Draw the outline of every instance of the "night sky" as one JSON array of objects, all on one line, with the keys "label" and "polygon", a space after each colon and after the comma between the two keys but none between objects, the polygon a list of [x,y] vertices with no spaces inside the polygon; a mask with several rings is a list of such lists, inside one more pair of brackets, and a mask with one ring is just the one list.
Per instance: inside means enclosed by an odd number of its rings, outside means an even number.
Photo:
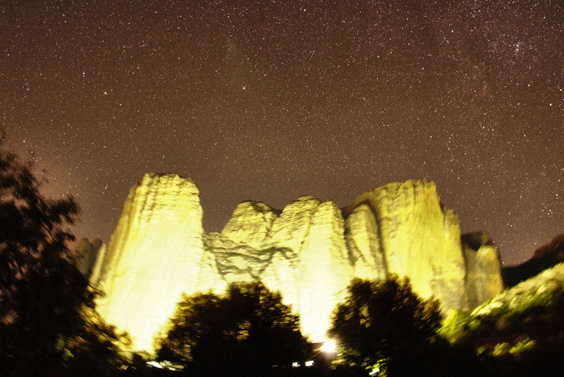
[{"label": "night sky", "polygon": [[76,235],[108,240],[130,187],[146,172],[175,173],[192,178],[200,190],[206,231],[220,231],[238,202],[249,199],[260,200],[280,209],[301,195],[312,195],[347,206],[355,196],[386,183],[414,178],[435,181],[443,203],[458,213],[463,232],[486,230],[499,245],[505,265],[525,261],[535,249],[564,231],[564,3],[556,0],[522,1],[202,1],[0,1],[0,126],[7,132],[6,148],[34,161],[39,176],[48,179],[44,192],[47,196],[75,195],[82,208],[81,222],[72,229]]}]

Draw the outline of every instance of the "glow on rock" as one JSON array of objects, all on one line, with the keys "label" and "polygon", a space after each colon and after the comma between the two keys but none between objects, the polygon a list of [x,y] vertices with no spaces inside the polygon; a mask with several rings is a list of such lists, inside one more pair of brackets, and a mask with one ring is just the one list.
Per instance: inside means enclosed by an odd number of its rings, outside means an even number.
[{"label": "glow on rock", "polygon": [[300,318],[302,332],[313,342],[326,342],[333,309],[345,299],[349,282],[355,278],[381,279],[391,274],[409,277],[415,292],[425,298],[432,295],[440,300],[443,311],[453,308],[469,310],[503,289],[497,248],[462,248],[458,218],[453,211],[442,206],[434,183],[425,181],[411,181],[386,185],[358,196],[349,207],[341,209],[332,201],[322,202],[311,196],[301,197],[279,211],[259,202],[245,202],[239,205],[221,233],[205,233],[202,228],[202,213],[197,188],[191,180],[174,175],[148,174],[131,190],[109,244],[100,251],[92,279],[107,294],[97,302],[98,310],[106,321],[131,334],[133,350],[153,352],[153,337],[162,333],[182,294],[191,295],[201,291],[222,294],[229,283],[261,281],[272,291],[279,292],[283,300]]},{"label": "glow on rock", "polygon": [[197,286],[198,275],[203,254],[202,233],[202,212],[199,201],[197,188],[192,182],[174,175],[146,175],[130,192],[119,221],[107,249],[99,261],[104,267],[96,266],[97,276],[92,277],[95,283],[99,282],[106,295],[98,300],[97,305],[98,310],[108,323],[115,325],[118,329],[127,331],[131,337],[133,349],[151,351],[153,347],[154,336],[161,331],[174,311],[182,293],[192,294]]}]

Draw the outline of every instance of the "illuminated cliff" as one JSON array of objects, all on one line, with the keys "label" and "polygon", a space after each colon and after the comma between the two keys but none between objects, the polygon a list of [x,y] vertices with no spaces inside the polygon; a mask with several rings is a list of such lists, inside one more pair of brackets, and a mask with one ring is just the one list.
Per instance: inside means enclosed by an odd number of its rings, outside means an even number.
[{"label": "illuminated cliff", "polygon": [[[357,210],[360,205],[370,208],[377,225],[377,241],[365,242],[356,244],[367,263],[380,266],[386,272],[409,277],[415,292],[426,298],[433,295],[440,300],[444,309],[474,306],[478,303],[464,303],[465,281],[466,277],[465,258],[461,248],[460,230],[458,218],[452,210],[441,206],[435,185],[431,182],[410,180],[404,183],[392,183],[360,195],[354,200],[352,205],[344,209],[345,214]],[[367,237],[371,234],[353,225],[349,230],[350,238]],[[371,251],[377,243],[383,252],[383,257]]]},{"label": "illuminated cliff", "polygon": [[453,211],[441,206],[435,185],[425,181],[410,181],[390,184],[363,194],[341,211],[333,201],[322,202],[311,196],[300,197],[280,211],[260,202],[247,201],[239,204],[221,233],[204,233],[201,226],[202,213],[196,188],[190,180],[171,175],[147,175],[131,190],[117,226],[107,247],[101,248],[92,281],[98,282],[107,295],[99,304],[100,311],[107,321],[129,332],[133,336],[134,349],[152,351],[152,340],[172,314],[182,292],[189,294],[199,291],[223,293],[228,283],[261,280],[269,289],[281,292],[285,304],[290,304],[301,317],[302,331],[314,341],[324,341],[332,310],[343,297],[350,280],[356,277],[378,280],[392,273],[409,277],[416,292],[424,297],[433,295],[441,301],[444,311],[451,308],[470,309],[502,291],[499,257],[495,245],[475,243],[462,245],[457,215]]},{"label": "illuminated cliff", "polygon": [[189,180],[173,175],[158,176],[147,175],[135,186],[131,189],[116,227],[109,243],[102,253],[94,270],[93,280],[98,281],[106,296],[98,300],[97,305],[98,311],[108,322],[129,333],[132,337],[134,349],[141,350],[151,350],[154,336],[161,328],[174,311],[182,293],[194,293],[198,284],[198,277],[203,259],[202,226],[202,211],[196,186]]}]

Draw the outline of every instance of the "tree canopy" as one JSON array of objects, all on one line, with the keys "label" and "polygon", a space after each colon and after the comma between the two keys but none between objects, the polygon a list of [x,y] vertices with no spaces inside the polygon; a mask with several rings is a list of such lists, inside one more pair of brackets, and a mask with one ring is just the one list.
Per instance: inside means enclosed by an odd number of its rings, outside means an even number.
[{"label": "tree canopy", "polygon": [[201,294],[183,299],[178,305],[176,313],[170,322],[170,326],[165,336],[157,341],[158,357],[162,359],[182,363],[192,374],[207,375],[226,375],[235,372],[240,375],[252,376],[257,375],[263,376],[271,370],[273,365],[289,365],[294,361],[303,361],[309,349],[308,343],[299,330],[299,318],[291,312],[290,308],[282,303],[280,294],[270,292],[262,283],[231,285],[225,296],[221,297],[213,294]]},{"label": "tree canopy", "polygon": [[77,268],[75,253],[68,246],[74,237],[67,228],[74,222],[79,212],[78,203],[70,196],[59,199],[46,199],[40,192],[41,183],[34,176],[30,164],[22,163],[15,154],[6,152],[0,139],[0,375],[27,376],[58,374],[66,362],[72,363],[78,361],[70,352],[69,341],[87,333],[96,336],[98,347],[104,342],[99,342],[104,336],[117,341],[120,337],[101,321],[91,322],[94,305],[95,292],[88,288],[88,281]]},{"label": "tree canopy", "polygon": [[429,375],[440,347],[445,342],[436,334],[440,326],[441,316],[438,301],[432,299],[423,301],[412,291],[408,279],[400,280],[393,277],[382,281],[354,280],[349,287],[346,301],[338,306],[333,315],[329,336],[336,339],[345,362],[350,366],[360,368],[390,376]]}]

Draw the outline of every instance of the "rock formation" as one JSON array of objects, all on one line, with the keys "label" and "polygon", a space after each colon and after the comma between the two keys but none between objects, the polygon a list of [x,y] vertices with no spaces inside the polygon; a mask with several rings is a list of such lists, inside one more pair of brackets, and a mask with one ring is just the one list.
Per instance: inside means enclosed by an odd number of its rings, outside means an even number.
[{"label": "rock formation", "polygon": [[202,211],[196,186],[190,180],[172,175],[159,176],[151,174],[146,176],[131,189],[116,227],[106,248],[101,251],[91,280],[98,281],[106,295],[97,302],[98,311],[108,322],[115,325],[121,330],[126,330],[132,337],[134,348],[138,350],[152,350],[153,338],[174,312],[182,293],[193,294],[198,288],[198,277],[204,257],[204,251],[202,237]]},{"label": "rock formation", "polygon": [[500,265],[499,252],[487,233],[481,232],[477,233],[462,235],[462,242],[464,254],[466,260],[467,280],[466,289],[466,300],[469,304],[463,309],[470,309],[499,294],[499,287],[503,287],[503,280],[500,271]]},{"label": "rock formation", "polygon": [[[362,255],[367,255],[368,263],[377,263],[376,259],[382,259],[385,274],[395,274],[409,277],[416,292],[425,298],[434,295],[439,298],[444,308],[463,307],[474,305],[463,300],[466,272],[464,255],[461,251],[460,229],[458,219],[452,210],[441,206],[434,183],[425,181],[408,181],[404,183],[393,183],[362,194],[354,200],[352,205],[344,209],[345,216],[363,204],[369,207],[377,225],[379,249],[383,251],[383,258],[378,255],[372,262],[368,244],[360,246]],[[357,228],[350,228],[348,233],[354,237],[357,232]]]},{"label": "rock formation", "polygon": [[75,247],[78,257],[78,267],[82,274],[89,278],[92,273],[94,265],[95,265],[99,251],[103,245],[102,239],[97,238],[91,242],[87,238],[83,237],[77,243]]},{"label": "rock formation", "polygon": [[202,213],[196,188],[190,180],[173,175],[146,175],[130,192],[117,226],[107,247],[101,250],[92,278],[106,292],[106,296],[99,304],[100,312],[107,321],[130,333],[136,350],[152,351],[152,339],[165,325],[182,293],[190,294],[211,291],[222,294],[229,283],[262,280],[269,289],[280,292],[285,303],[291,305],[301,318],[302,331],[314,341],[322,341],[329,326],[331,313],[346,294],[346,288],[353,278],[380,279],[392,274],[409,277],[416,292],[425,298],[433,295],[440,300],[444,311],[453,308],[469,310],[503,290],[498,251],[492,243],[475,241],[463,246],[457,217],[451,209],[441,206],[435,185],[431,182],[414,180],[403,183],[393,183],[362,194],[348,207],[341,209],[332,201],[322,202],[311,196],[300,197],[280,211],[260,202],[247,201],[239,204],[221,233],[204,233],[201,226]]}]

